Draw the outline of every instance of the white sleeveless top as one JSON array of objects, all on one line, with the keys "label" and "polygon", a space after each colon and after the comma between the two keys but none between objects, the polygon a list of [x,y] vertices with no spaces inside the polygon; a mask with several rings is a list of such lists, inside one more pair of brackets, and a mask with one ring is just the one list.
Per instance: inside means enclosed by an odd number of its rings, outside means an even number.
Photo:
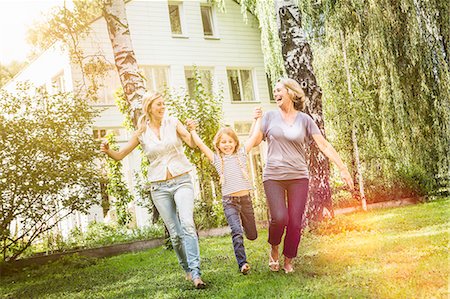
[{"label": "white sleeveless top", "polygon": [[192,170],[192,166],[184,153],[182,141],[178,135],[176,129],[178,120],[174,117],[168,116],[164,116],[160,130],[160,140],[148,125],[145,132],[138,137],[139,140],[143,148],[143,151],[148,158],[150,164],[148,168],[148,181],[151,182],[166,180],[167,169],[174,177]]}]

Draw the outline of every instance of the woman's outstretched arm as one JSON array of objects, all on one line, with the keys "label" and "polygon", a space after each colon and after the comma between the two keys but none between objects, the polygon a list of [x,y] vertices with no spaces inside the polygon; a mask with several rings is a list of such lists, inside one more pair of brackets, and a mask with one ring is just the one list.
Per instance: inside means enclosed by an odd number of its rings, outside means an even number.
[{"label": "woman's outstretched arm", "polygon": [[341,177],[344,182],[353,190],[354,186],[353,180],[347,168],[343,162],[339,155],[332,145],[320,134],[313,134],[312,136],[319,148],[330,160],[336,164],[340,171]]},{"label": "woman's outstretched arm", "polygon": [[137,132],[135,132],[131,138],[127,143],[126,145],[121,148],[117,151],[113,150],[109,148],[109,144],[107,142],[103,142],[100,146],[100,151],[101,151],[107,154],[108,156],[117,161],[120,161],[136,148],[139,143],[138,136]]}]

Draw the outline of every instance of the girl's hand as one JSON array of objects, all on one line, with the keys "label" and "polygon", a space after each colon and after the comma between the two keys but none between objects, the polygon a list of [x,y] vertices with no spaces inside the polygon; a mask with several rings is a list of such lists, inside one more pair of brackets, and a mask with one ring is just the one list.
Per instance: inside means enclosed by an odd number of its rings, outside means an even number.
[{"label": "girl's hand", "polygon": [[262,117],[263,113],[263,112],[261,107],[257,107],[254,109],[254,113],[253,115],[254,119],[257,119]]},{"label": "girl's hand", "polygon": [[100,147],[100,151],[106,153],[109,151],[109,145],[107,141],[105,141],[101,143]]},{"label": "girl's hand", "polygon": [[186,122],[186,124],[188,131],[192,131],[196,129],[197,125],[197,121],[195,120],[187,119]]},{"label": "girl's hand", "polygon": [[352,178],[347,168],[343,168],[345,169],[341,169],[341,177],[344,182],[348,185],[351,190],[354,190],[354,183]]}]

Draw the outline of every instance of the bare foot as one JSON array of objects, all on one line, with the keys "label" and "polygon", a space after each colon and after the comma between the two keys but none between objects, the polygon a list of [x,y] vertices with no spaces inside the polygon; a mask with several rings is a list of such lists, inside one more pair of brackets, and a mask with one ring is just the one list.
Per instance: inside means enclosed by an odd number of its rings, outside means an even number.
[{"label": "bare foot", "polygon": [[250,270],[250,265],[247,263],[246,263],[241,267],[240,272],[244,275],[248,274],[248,273]]},{"label": "bare foot", "polygon": [[193,279],[194,287],[197,289],[203,289],[207,286],[206,285],[202,280],[200,277]]}]

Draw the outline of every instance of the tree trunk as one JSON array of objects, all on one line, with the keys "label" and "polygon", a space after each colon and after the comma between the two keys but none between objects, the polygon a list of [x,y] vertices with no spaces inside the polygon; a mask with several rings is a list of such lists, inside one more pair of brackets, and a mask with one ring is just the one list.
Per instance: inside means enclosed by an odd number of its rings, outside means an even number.
[{"label": "tree trunk", "polygon": [[[312,65],[313,56],[308,42],[301,26],[301,17],[299,9],[293,0],[276,0],[275,4],[279,34],[282,46],[282,51],[285,68],[289,77],[296,80],[301,86],[304,91],[307,98],[306,107],[306,113],[312,117],[320,129],[323,135],[325,135],[321,96],[322,92],[320,88],[317,84]],[[330,171],[328,158],[320,151],[314,141],[311,141],[308,154],[309,158],[309,170],[310,174],[309,195],[307,209],[307,219],[316,220],[320,220],[326,215],[333,214],[329,178]]]},{"label": "tree trunk", "polygon": [[[352,129],[352,135],[353,155],[354,163],[353,163],[356,167],[356,176],[355,181],[357,181],[359,186],[359,192],[362,208],[365,211],[367,211],[366,198],[365,199],[364,184],[362,174],[362,169],[360,161],[359,150],[357,140],[357,130],[355,122],[353,122]],[[348,63],[345,43],[345,39],[342,31],[340,31],[340,35],[342,46],[344,65],[346,72],[346,79],[350,98],[350,102],[354,101],[354,98],[352,89],[350,71]]]},{"label": "tree trunk", "polygon": [[140,74],[135,54],[133,50],[130,32],[127,19],[124,0],[104,0],[103,15],[106,21],[109,35],[112,45],[115,62],[127,101],[130,105],[129,113],[135,127],[140,114],[142,103],[142,98],[145,92],[144,80]]}]

